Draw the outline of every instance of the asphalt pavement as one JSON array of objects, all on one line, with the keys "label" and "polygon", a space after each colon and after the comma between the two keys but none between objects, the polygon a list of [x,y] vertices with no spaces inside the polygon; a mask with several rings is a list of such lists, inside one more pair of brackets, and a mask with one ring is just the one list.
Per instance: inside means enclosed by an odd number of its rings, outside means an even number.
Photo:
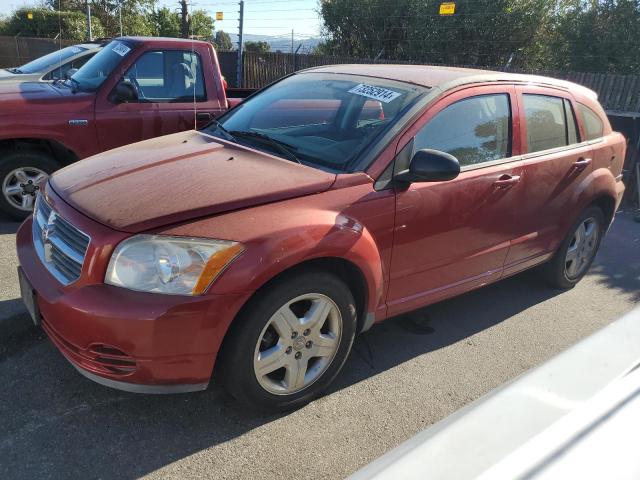
[{"label": "asphalt pavement", "polygon": [[[290,479],[343,478],[424,428],[571,345],[632,309],[640,300],[640,225],[622,212],[615,221],[588,276],[574,290],[562,292],[548,288],[532,273],[525,273],[403,317],[387,321],[358,338],[343,372],[328,395],[297,411],[282,415],[261,414],[237,405],[215,382],[205,393],[164,396],[127,394],[96,385],[78,374],[57,351],[40,330],[31,326],[18,298],[14,236],[16,224],[0,223],[0,392],[0,478],[5,479],[131,479],[135,478]],[[506,425],[493,425],[488,428],[510,428]]]}]

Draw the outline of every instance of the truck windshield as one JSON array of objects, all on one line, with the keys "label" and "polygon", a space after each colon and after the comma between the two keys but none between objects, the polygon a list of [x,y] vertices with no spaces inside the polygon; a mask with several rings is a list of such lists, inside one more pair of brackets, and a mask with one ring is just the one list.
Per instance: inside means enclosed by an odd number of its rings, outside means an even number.
[{"label": "truck windshield", "polygon": [[17,73],[29,74],[43,72],[47,72],[50,68],[61,64],[71,57],[87,49],[79,46],[70,46],[65,48],[58,50],[36,59],[26,64],[21,66],[14,70]]},{"label": "truck windshield", "polygon": [[120,40],[116,40],[109,43],[76,72],[71,78],[79,91],[91,92],[96,91],[116,67],[132,50],[132,46]]},{"label": "truck windshield", "polygon": [[[347,171],[350,162],[395,124],[405,111],[427,92],[428,88],[412,84],[378,78],[343,74],[308,72],[291,76],[256,94],[204,129],[206,133],[256,148],[268,150],[272,154],[294,159],[303,163],[334,171]],[[282,154],[283,147],[288,151],[288,155]]]}]

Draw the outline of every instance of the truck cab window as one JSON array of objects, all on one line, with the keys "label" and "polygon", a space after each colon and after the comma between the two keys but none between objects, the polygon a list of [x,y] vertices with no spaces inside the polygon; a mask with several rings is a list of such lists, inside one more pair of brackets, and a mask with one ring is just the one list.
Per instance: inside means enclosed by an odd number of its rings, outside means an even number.
[{"label": "truck cab window", "polygon": [[198,54],[190,52],[171,50],[155,51],[144,53],[130,68],[124,76],[123,81],[133,86],[138,96],[138,103],[171,103],[201,101],[206,101],[204,82],[201,64]]}]

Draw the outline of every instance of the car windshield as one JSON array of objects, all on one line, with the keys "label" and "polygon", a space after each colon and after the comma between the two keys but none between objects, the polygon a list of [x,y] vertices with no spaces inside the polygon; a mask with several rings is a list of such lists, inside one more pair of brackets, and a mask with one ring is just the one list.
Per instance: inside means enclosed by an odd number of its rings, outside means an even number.
[{"label": "car windshield", "polygon": [[369,146],[384,132],[397,122],[403,112],[417,101],[429,89],[416,85],[372,77],[338,74],[310,72],[291,76],[260,92],[223,116],[216,122],[205,128],[206,133],[268,151],[279,156],[333,171],[347,171],[350,162]]},{"label": "car windshield", "polygon": [[120,40],[116,40],[109,43],[76,72],[71,78],[77,89],[81,91],[91,92],[97,90],[115,68],[132,50],[132,46]]},{"label": "car windshield", "polygon": [[33,74],[31,73],[47,72],[50,68],[61,64],[73,56],[81,52],[86,50],[86,48],[78,46],[70,46],[65,48],[58,50],[36,59],[14,70],[16,73]]}]

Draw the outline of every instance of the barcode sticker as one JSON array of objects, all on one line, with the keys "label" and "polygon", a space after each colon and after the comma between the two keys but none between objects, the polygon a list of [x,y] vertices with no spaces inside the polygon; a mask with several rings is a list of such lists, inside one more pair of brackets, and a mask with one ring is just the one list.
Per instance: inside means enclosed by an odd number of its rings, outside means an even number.
[{"label": "barcode sticker", "polygon": [[112,51],[123,57],[130,51],[130,48],[123,44],[119,42],[115,42],[115,44],[112,48]]},{"label": "barcode sticker", "polygon": [[370,85],[364,84],[358,84],[347,92],[378,100],[385,103],[389,103],[403,94],[397,92],[387,89]]}]

